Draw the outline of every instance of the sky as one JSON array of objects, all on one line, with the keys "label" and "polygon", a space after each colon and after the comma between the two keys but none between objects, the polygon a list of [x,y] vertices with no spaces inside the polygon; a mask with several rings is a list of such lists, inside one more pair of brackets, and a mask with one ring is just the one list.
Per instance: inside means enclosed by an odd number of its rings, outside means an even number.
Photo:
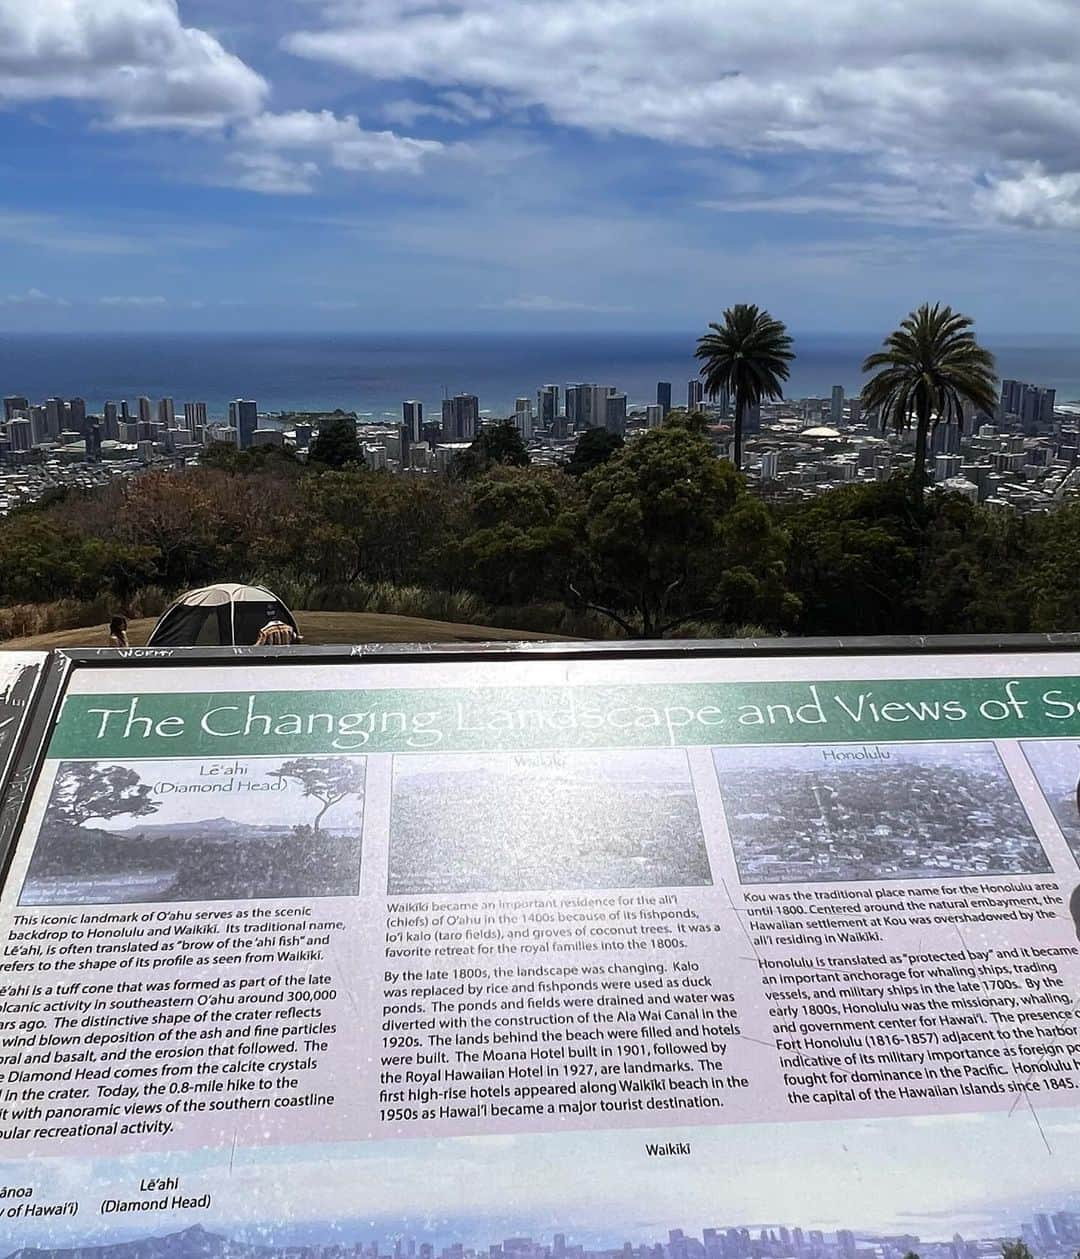
[{"label": "sky", "polygon": [[964,309],[990,334],[1071,333],[1080,305],[1074,274],[1080,255],[1080,29],[1074,0],[970,0],[961,10],[936,0],[528,0],[0,0],[0,329],[445,330],[697,329],[735,301],[758,301],[796,330],[884,333],[917,302],[942,298]]},{"label": "sky", "polygon": [[[1033,1212],[1080,1208],[1075,1171],[1080,1150],[1080,1111],[1043,1108],[1038,1118],[1023,1104],[1010,1111],[893,1119],[582,1132],[242,1149],[109,1160],[44,1159],[28,1175],[24,1166],[0,1163],[7,1184],[33,1184],[41,1202],[80,1200],[83,1208],[74,1220],[27,1223],[16,1244],[100,1243],[163,1233],[192,1224],[192,1214],[103,1218],[94,1209],[102,1197],[131,1197],[140,1176],[180,1175],[183,1192],[196,1196],[210,1188],[214,1207],[198,1216],[206,1228],[229,1236],[297,1244],[403,1236],[483,1246],[523,1232],[550,1242],[554,1232],[596,1247],[665,1240],[670,1227],[700,1236],[703,1227],[776,1226],[914,1234],[926,1240],[948,1240],[957,1230],[969,1237],[1015,1236]],[[646,1141],[689,1140],[691,1157],[649,1158]]]}]

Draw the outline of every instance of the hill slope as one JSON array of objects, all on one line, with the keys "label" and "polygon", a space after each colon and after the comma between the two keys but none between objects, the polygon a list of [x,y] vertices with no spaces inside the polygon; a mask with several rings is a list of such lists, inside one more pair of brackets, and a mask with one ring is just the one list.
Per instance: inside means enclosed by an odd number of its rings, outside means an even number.
[{"label": "hill slope", "polygon": [[[394,615],[340,612],[295,612],[306,645],[371,643],[512,641],[556,639],[560,636]],[[107,646],[107,629],[103,624],[0,642],[0,650],[31,650]],[[129,638],[132,646],[144,646],[155,623],[154,617],[129,622]]]}]

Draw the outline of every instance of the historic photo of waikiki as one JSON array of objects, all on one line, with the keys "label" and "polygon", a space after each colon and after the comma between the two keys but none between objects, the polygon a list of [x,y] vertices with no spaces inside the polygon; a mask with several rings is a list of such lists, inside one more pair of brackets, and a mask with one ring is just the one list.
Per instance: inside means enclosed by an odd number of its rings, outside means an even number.
[{"label": "historic photo of waikiki", "polygon": [[716,748],[713,756],[739,874],[742,883],[857,881],[905,878],[1044,873],[1051,868],[1026,812],[992,743],[975,742]]},{"label": "historic photo of waikiki", "polygon": [[647,751],[590,751],[523,753],[415,755],[395,758],[388,883],[390,895],[448,892],[528,891],[629,887],[701,886],[712,879],[686,753],[678,748]]},{"label": "historic photo of waikiki", "polygon": [[363,757],[324,757],[114,761],[66,761],[59,764],[20,897],[21,905],[65,905],[355,895],[358,890],[366,765]]}]

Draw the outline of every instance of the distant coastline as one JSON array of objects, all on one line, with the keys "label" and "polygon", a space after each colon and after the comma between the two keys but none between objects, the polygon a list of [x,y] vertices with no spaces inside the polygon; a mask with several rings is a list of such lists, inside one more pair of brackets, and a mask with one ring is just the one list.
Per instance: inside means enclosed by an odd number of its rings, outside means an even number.
[{"label": "distant coastline", "polygon": [[[347,409],[373,420],[399,415],[403,399],[418,398],[434,414],[445,391],[477,393],[483,410],[495,415],[509,414],[518,396],[535,397],[538,386],[580,381],[617,385],[633,406],[654,401],[657,380],[671,381],[674,402],[685,401],[687,381],[698,372],[692,353],[699,330],[676,333],[373,334],[369,333],[0,333],[0,392],[36,397],[84,397],[91,411],[99,412],[105,400],[145,396],[206,401],[212,415],[224,415],[230,398],[254,397],[261,411]],[[851,395],[861,386],[861,358],[876,347],[881,330],[873,329],[864,335],[795,333],[796,358],[786,393],[788,397],[825,396],[838,383]],[[1050,337],[985,338],[997,355],[999,375],[1057,388],[1059,406],[1080,399],[1080,338]]]}]

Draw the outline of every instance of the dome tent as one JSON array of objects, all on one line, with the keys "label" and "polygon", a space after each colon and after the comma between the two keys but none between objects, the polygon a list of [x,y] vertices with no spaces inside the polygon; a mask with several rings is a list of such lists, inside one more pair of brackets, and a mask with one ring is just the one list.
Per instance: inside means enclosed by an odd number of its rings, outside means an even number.
[{"label": "dome tent", "polygon": [[186,592],[164,611],[156,624],[146,645],[155,647],[178,646],[253,645],[264,625],[271,620],[280,620],[299,631],[293,614],[277,596],[264,587],[224,583]]}]

